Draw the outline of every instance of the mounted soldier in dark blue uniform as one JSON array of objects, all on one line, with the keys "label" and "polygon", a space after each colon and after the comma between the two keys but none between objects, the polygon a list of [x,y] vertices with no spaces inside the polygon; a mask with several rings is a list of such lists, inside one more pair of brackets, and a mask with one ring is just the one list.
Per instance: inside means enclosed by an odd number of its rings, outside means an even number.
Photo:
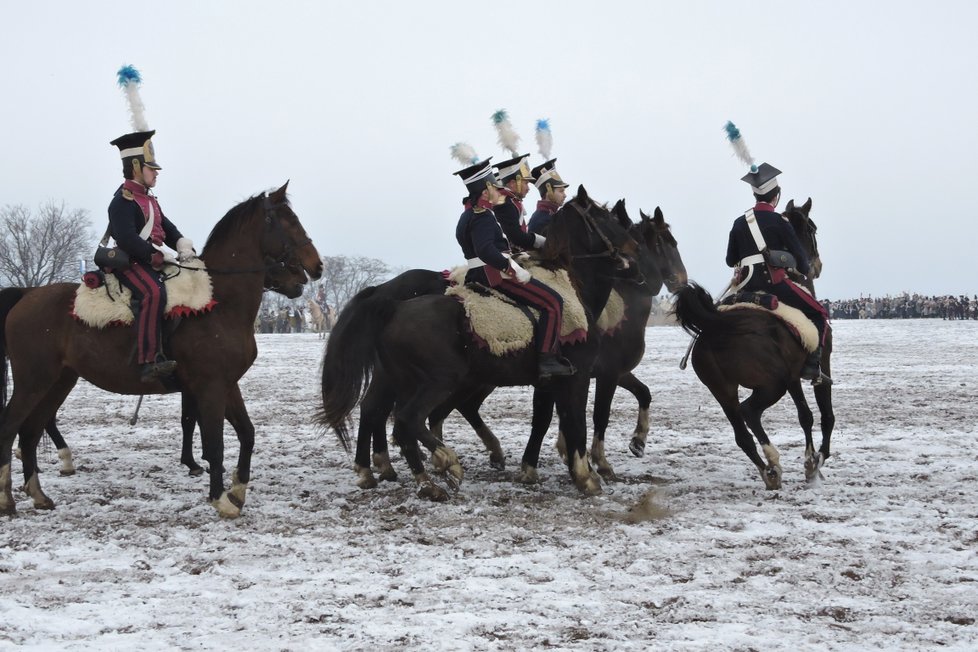
[{"label": "mounted soldier in dark blue uniform", "polygon": [[727,129],[729,138],[739,156],[751,165],[751,171],[741,179],[750,185],[756,201],[755,206],[735,220],[729,235],[726,264],[736,269],[731,291],[764,292],[776,296],[778,300],[803,312],[816,326],[819,336],[819,347],[807,357],[800,376],[817,384],[832,381],[820,371],[821,353],[828,327],[827,313],[822,305],[804,289],[793,282],[788,276],[789,270],[805,275],[809,274],[809,260],[792,227],[776,209],[781,196],[781,191],[777,178],[781,171],[768,164],[754,165],[736,127],[728,122]]},{"label": "mounted soldier in dark blue uniform", "polygon": [[566,189],[568,185],[562,180],[555,167],[555,159],[551,159],[534,168],[531,173],[535,180],[535,184],[542,198],[537,204],[536,210],[531,217],[529,223],[529,231],[535,234],[544,234],[553,216],[566,200]]},{"label": "mounted soldier in dark blue uniform", "polygon": [[540,314],[534,328],[535,340],[539,352],[538,373],[541,378],[574,374],[576,370],[567,360],[559,356],[559,340],[563,303],[560,295],[546,285],[532,278],[529,272],[512,259],[510,247],[493,211],[507,200],[501,192],[503,187],[493,173],[490,163],[488,159],[454,173],[460,176],[469,193],[465,209],[457,223],[456,238],[468,263],[466,283],[478,283],[492,288],[519,303],[538,309]]},{"label": "mounted soldier in dark blue uniform", "polygon": [[161,168],[157,163],[151,138],[156,131],[147,129],[138,89],[141,78],[134,68],[127,66],[119,70],[119,84],[126,92],[132,116],[132,125],[137,131],[120,136],[109,144],[119,147],[125,181],[116,191],[108,208],[109,226],[105,242],[111,235],[119,248],[129,256],[128,265],[112,269],[121,284],[128,288],[139,308],[135,309],[137,337],[136,361],[141,367],[141,381],[153,382],[174,372],[177,362],[165,359],[162,352],[161,327],[166,304],[166,293],[163,276],[164,255],[160,248],[164,243],[178,252],[181,261],[194,257],[193,245],[163,213],[152,191]]},{"label": "mounted soldier in dark blue uniform", "polygon": [[516,253],[542,247],[546,240],[544,236],[528,232],[523,203],[529,189],[529,185],[534,179],[526,162],[530,154],[523,154],[494,166],[497,177],[504,186],[500,191],[505,198],[503,203],[495,207],[494,211],[497,220],[510,244],[511,249]]}]

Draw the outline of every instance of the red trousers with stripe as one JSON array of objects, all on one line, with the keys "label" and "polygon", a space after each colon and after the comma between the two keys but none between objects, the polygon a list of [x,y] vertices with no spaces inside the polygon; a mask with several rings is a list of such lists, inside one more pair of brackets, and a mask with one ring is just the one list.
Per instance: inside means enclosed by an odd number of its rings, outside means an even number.
[{"label": "red trousers with stripe", "polygon": [[129,269],[114,272],[119,281],[133,293],[137,335],[137,364],[153,363],[161,350],[161,329],[166,303],[166,290],[160,273],[138,261],[134,261]]},{"label": "red trousers with stripe", "polygon": [[535,339],[540,353],[557,353],[559,334],[562,322],[562,310],[563,304],[561,296],[554,290],[545,284],[532,278],[526,285],[503,276],[502,282],[492,288],[521,304],[539,309],[540,315],[535,325]]}]

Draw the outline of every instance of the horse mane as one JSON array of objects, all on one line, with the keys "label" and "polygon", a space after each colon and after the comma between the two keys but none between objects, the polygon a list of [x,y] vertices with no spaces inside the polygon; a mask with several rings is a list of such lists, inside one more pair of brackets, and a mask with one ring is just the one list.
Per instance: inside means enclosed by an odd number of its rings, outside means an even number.
[{"label": "horse mane", "polygon": [[[225,238],[240,230],[253,215],[257,204],[265,200],[267,194],[263,192],[243,201],[229,210],[218,222],[209,234],[204,246],[205,250],[216,240]],[[286,205],[290,205],[286,199]]]}]

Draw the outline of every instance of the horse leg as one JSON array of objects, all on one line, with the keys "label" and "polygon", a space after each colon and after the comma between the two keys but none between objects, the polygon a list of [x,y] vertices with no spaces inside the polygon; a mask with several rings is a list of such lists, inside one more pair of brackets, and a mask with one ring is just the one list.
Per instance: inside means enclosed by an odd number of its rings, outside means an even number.
[{"label": "horse leg", "polygon": [[635,377],[633,373],[629,372],[621,376],[618,380],[618,386],[628,391],[635,397],[639,404],[639,409],[636,427],[629,445],[629,449],[635,457],[640,457],[644,456],[647,437],[649,432],[650,425],[649,420],[649,413],[651,401],[651,394],[648,386]]},{"label": "horse leg", "polygon": [[[0,416],[0,515],[12,515],[17,511],[12,491],[12,473],[11,468],[13,443],[22,427],[33,413],[49,388],[44,388],[42,381],[35,381],[29,391],[23,382],[19,385],[15,384],[14,389],[6,408]],[[36,452],[33,453],[30,469],[32,476],[36,470]],[[22,448],[21,459],[27,454],[25,447],[26,440],[22,435],[21,440]],[[25,461],[24,468],[26,473],[28,467]],[[38,428],[44,427],[43,421]],[[30,475],[25,475],[25,479],[29,479]]]},{"label": "horse leg", "polygon": [[[451,388],[439,389],[434,387],[428,388],[422,386],[415,389],[407,400],[398,401],[394,422],[393,435],[411,469],[418,487],[418,496],[432,501],[439,502],[447,500],[449,495],[433,482],[425,470],[418,446],[422,431],[426,431],[424,421],[434,408],[451,396],[452,392]],[[460,464],[454,451],[443,445],[436,446],[433,456],[433,463],[439,468],[446,469],[460,480],[462,473]]]},{"label": "horse leg", "polygon": [[50,510],[55,508],[55,504],[41,489],[39,479],[37,461],[37,447],[44,433],[44,427],[53,421],[57,412],[77,382],[78,376],[65,368],[61,376],[22,424],[20,433],[22,449],[23,470],[25,482],[23,489],[32,499],[36,509]]},{"label": "horse leg", "polygon": [[813,443],[812,432],[814,421],[813,414],[809,406],[800,381],[789,382],[788,391],[796,407],[799,421],[805,436],[805,465],[806,481],[813,482],[819,475],[815,460],[816,454]]},{"label": "horse leg", "polygon": [[245,505],[247,487],[250,477],[251,460],[255,441],[255,428],[249,416],[238,385],[235,383],[229,391],[227,403],[225,410],[225,417],[236,432],[239,443],[239,454],[236,469],[232,472],[231,485],[229,495],[240,508]]},{"label": "horse leg", "polygon": [[369,489],[378,486],[371,467],[371,443],[373,447],[373,462],[380,472],[380,479],[384,481],[396,481],[397,475],[391,464],[386,439],[386,424],[394,406],[395,394],[383,374],[378,371],[373,377],[361,402],[357,441],[354,462],[354,470],[358,477],[357,486],[362,489]]},{"label": "horse leg", "polygon": [[471,394],[457,406],[458,410],[474,430],[489,453],[489,464],[491,468],[498,470],[505,470],[505,455],[497,438],[482,418],[479,410],[486,399],[494,390],[495,386],[481,386]]},{"label": "horse leg", "polygon": [[[821,478],[820,468],[829,457],[831,437],[834,427],[835,419],[832,404],[832,386],[827,384],[820,384],[814,388],[814,393],[820,414],[820,426],[822,434],[822,438],[819,450],[812,458],[811,472],[806,460],[806,478],[810,473],[813,477],[817,474]],[[827,374],[829,373],[828,367],[823,366]]]},{"label": "horse leg", "polygon": [[784,395],[786,387],[779,390],[768,388],[756,388],[751,395],[740,404],[740,409],[745,422],[761,445],[767,463],[763,468],[759,467],[762,479],[768,489],[781,489],[782,470],[779,459],[779,453],[774,445],[770,441],[761,423],[761,416],[766,409],[777,402]]},{"label": "horse leg", "polygon": [[65,476],[69,476],[74,475],[76,471],[73,462],[72,453],[61,433],[57,425],[57,420],[54,416],[45,426],[45,430],[56,447],[61,464],[60,475]]},{"label": "horse leg", "polygon": [[600,494],[602,490],[600,478],[591,468],[587,455],[586,409],[590,378],[586,372],[569,377],[552,380],[552,390],[561,430],[565,435],[568,457],[567,464],[572,479],[580,492],[587,496]]},{"label": "horse leg", "polygon": [[591,453],[591,460],[600,475],[606,480],[615,480],[616,476],[612,467],[606,458],[605,449],[605,435],[610,419],[611,406],[617,386],[617,378],[606,374],[595,377],[595,391],[593,413],[593,430]]},{"label": "horse leg", "polygon": [[237,499],[229,495],[225,490],[223,479],[224,444],[223,439],[223,425],[226,411],[227,391],[209,387],[203,392],[195,394],[193,398],[198,406],[202,445],[203,459],[209,463],[209,481],[208,498],[211,504],[222,518],[237,518],[240,514],[241,506],[235,503]]},{"label": "horse leg", "polygon": [[535,387],[533,397],[533,412],[531,424],[531,432],[521,462],[521,469],[516,481],[526,484],[534,484],[540,481],[537,470],[540,452],[544,438],[551,424],[554,410],[554,400],[553,395],[548,388]]},{"label": "horse leg", "polygon": [[195,460],[193,452],[193,440],[194,432],[198,422],[197,406],[190,392],[183,392],[181,398],[181,416],[182,442],[180,463],[187,467],[190,476],[201,476],[205,470]]}]

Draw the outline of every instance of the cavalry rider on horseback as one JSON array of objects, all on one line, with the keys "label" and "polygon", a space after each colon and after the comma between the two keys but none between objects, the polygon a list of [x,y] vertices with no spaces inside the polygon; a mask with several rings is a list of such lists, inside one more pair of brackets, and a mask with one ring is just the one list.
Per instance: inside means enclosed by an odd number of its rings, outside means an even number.
[{"label": "cavalry rider on horseback", "polygon": [[535,180],[535,184],[541,196],[541,200],[537,204],[537,208],[529,222],[529,231],[535,234],[544,234],[553,216],[566,200],[566,189],[568,185],[562,180],[555,167],[555,159],[551,159],[534,168],[531,173]]},{"label": "cavalry rider on horseback", "polygon": [[520,304],[535,308],[540,312],[535,327],[535,340],[539,351],[538,372],[540,378],[575,374],[575,369],[568,361],[558,355],[563,303],[560,295],[546,285],[532,278],[531,274],[510,257],[510,246],[494,212],[508,199],[500,192],[504,187],[495,176],[490,165],[490,158],[454,173],[460,176],[469,193],[465,210],[460,217],[456,229],[456,238],[468,263],[466,283],[478,283],[492,288]]},{"label": "cavalry rider on horseback", "polygon": [[820,361],[828,327],[827,314],[823,306],[805,290],[797,285],[789,278],[786,270],[793,269],[802,274],[810,272],[808,258],[792,227],[781,214],[775,211],[781,196],[777,178],[781,171],[766,163],[762,163],[741,179],[751,186],[756,202],[755,206],[736,219],[730,232],[726,260],[728,266],[737,268],[732,285],[732,292],[765,292],[773,295],[786,304],[802,311],[816,326],[819,336],[819,347],[807,357],[801,372],[801,378],[811,380],[816,384],[832,380],[820,372]]},{"label": "cavalry rider on horseback", "polygon": [[529,190],[529,185],[534,179],[526,162],[530,154],[524,154],[494,166],[497,178],[505,187],[499,191],[505,198],[504,202],[493,209],[497,221],[502,229],[514,252],[527,251],[534,248],[541,249],[546,240],[543,235],[528,233],[523,202]]},{"label": "cavalry rider on horseback", "polygon": [[182,261],[193,256],[193,245],[163,213],[151,189],[155,187],[160,166],[156,163],[151,138],[156,131],[146,131],[126,134],[110,142],[120,149],[125,180],[115,193],[108,209],[110,234],[120,248],[129,256],[130,264],[129,268],[113,270],[121,284],[128,287],[139,304],[137,312],[137,363],[141,365],[141,381],[151,382],[173,373],[177,362],[164,359],[161,348],[161,328],[166,302],[166,293],[163,274],[164,254],[158,249],[164,243],[178,251]]}]

